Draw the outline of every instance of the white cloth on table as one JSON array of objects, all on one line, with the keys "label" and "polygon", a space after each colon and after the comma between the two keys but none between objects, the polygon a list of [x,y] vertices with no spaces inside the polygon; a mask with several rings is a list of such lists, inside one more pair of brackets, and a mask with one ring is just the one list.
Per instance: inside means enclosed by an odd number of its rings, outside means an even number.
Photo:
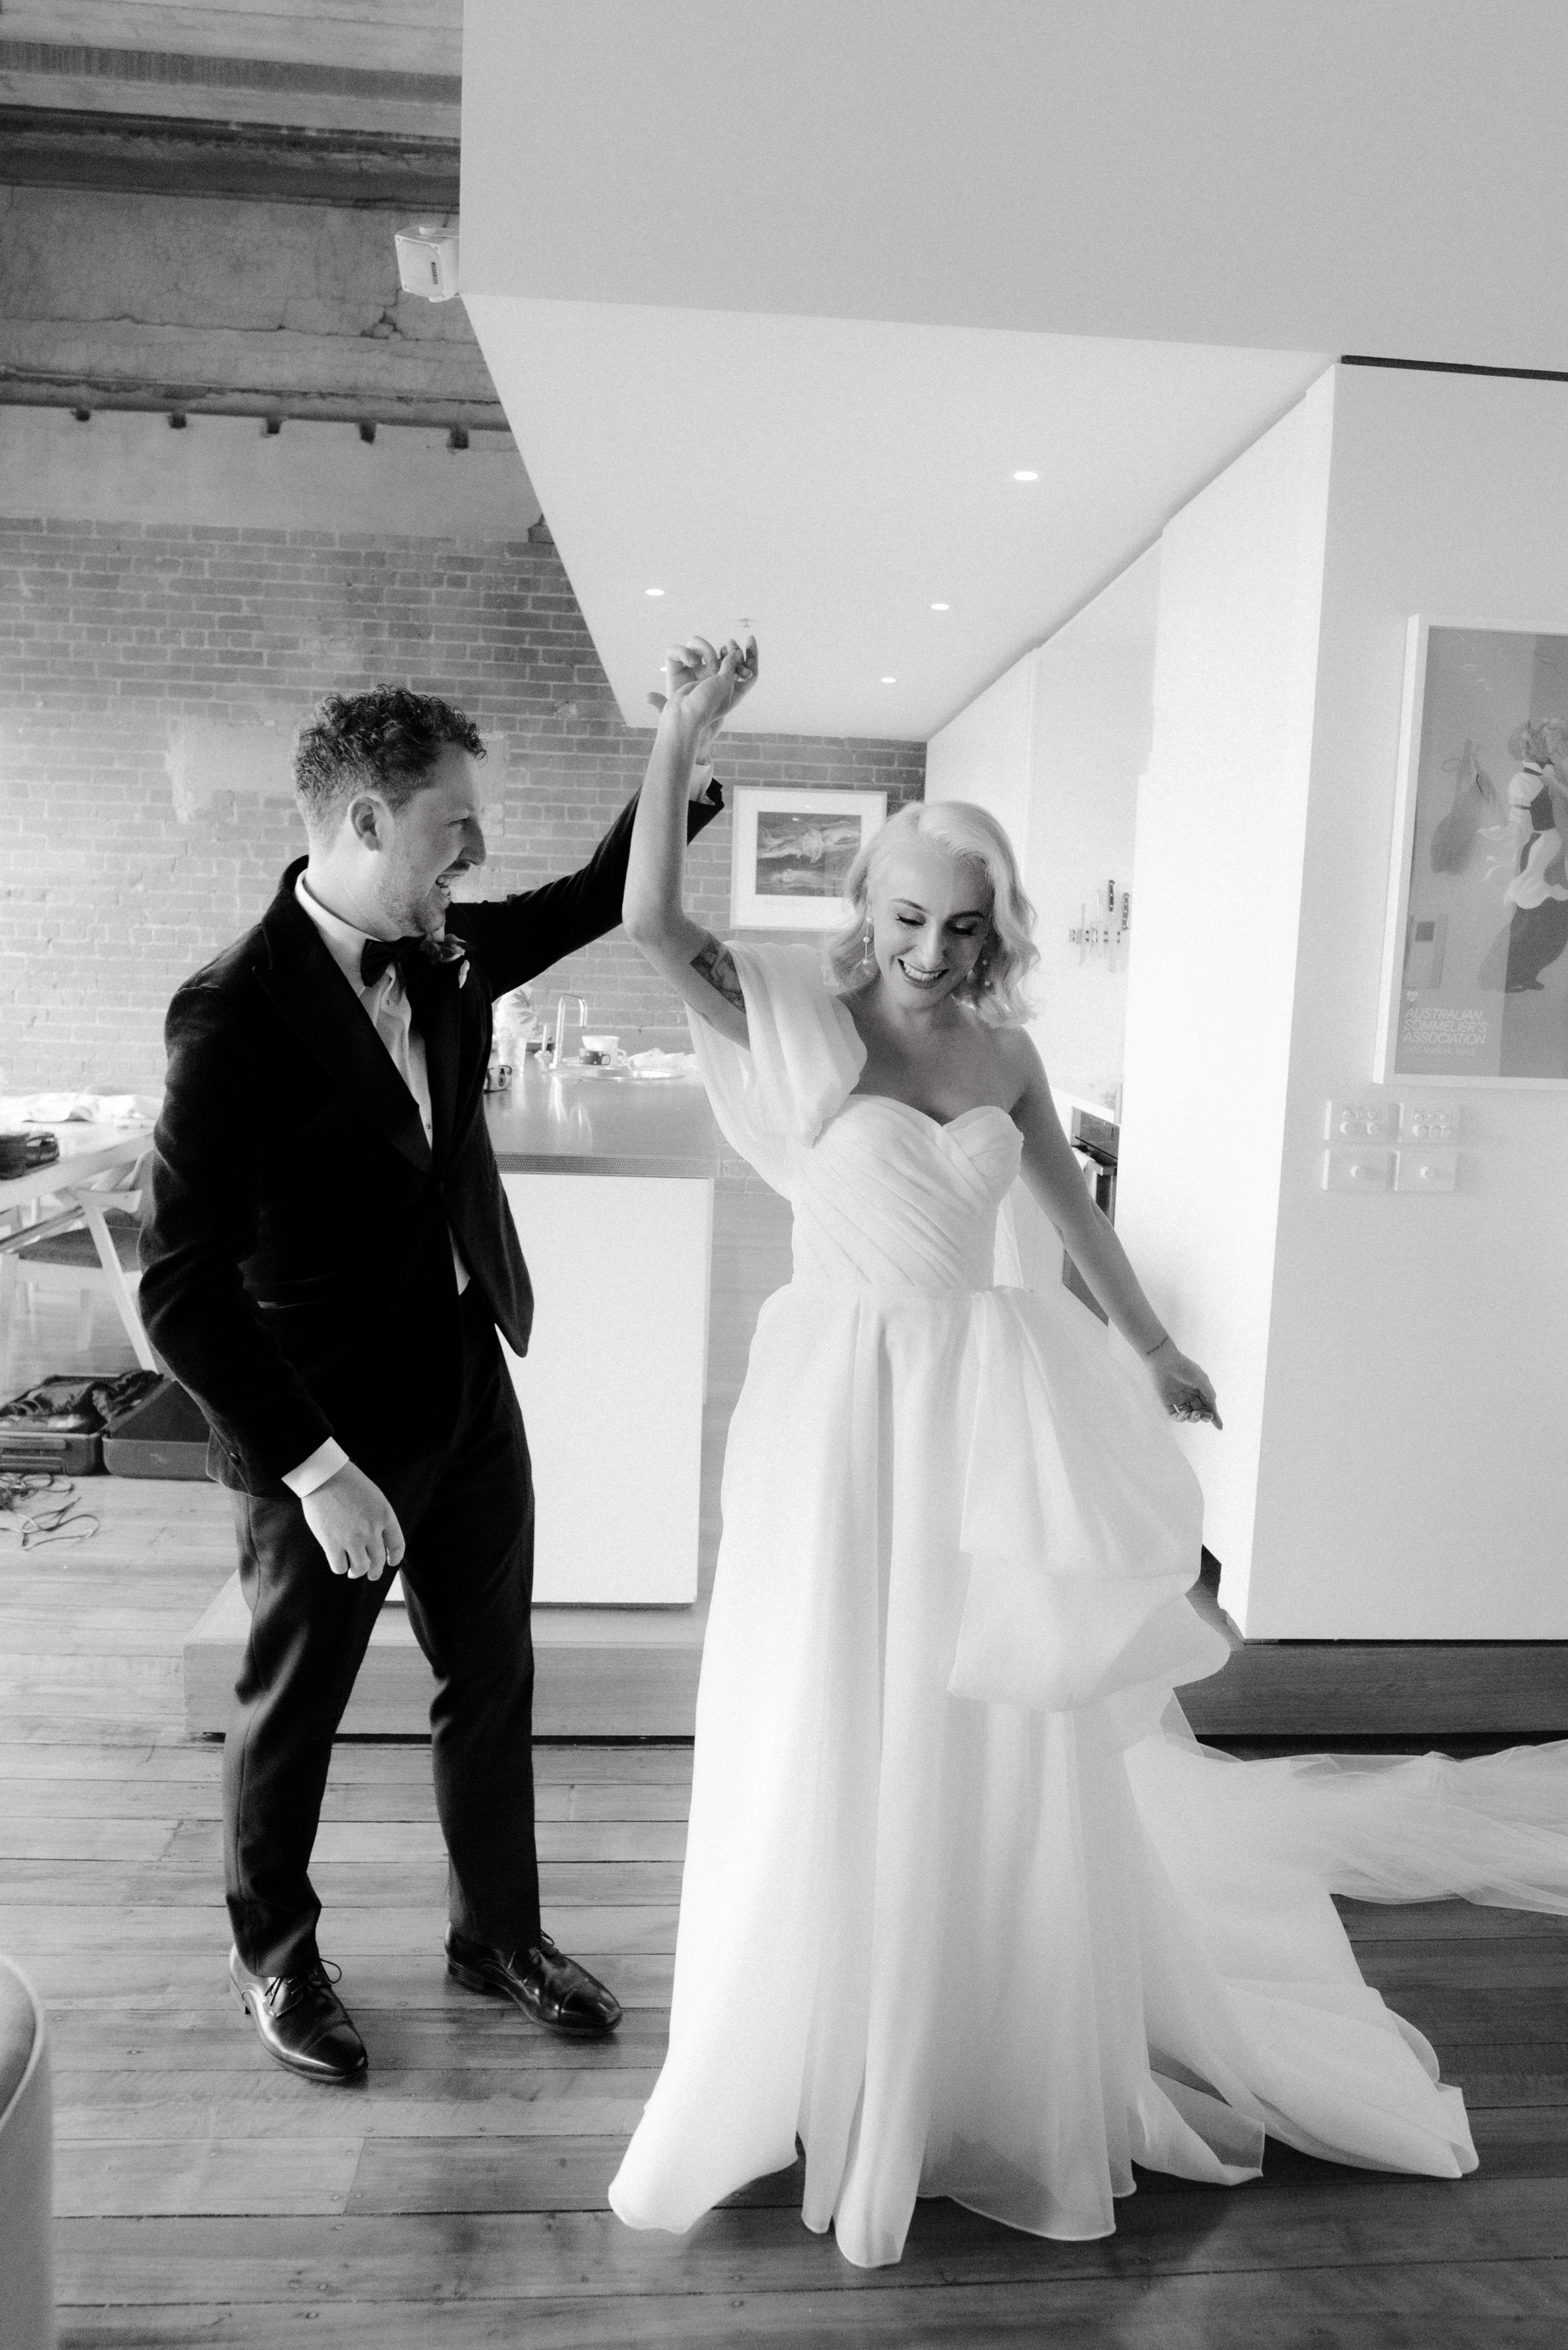
[{"label": "white cloth on table", "polygon": [[81,1091],[67,1093],[47,1093],[0,1097],[0,1128],[33,1125],[54,1127],[71,1124],[101,1124],[130,1127],[151,1124],[134,1094],[103,1095]]},{"label": "white cloth on table", "polygon": [[865,2266],[898,2260],[918,2195],[947,2195],[1014,2226],[1065,2240],[1107,2234],[1136,2164],[1221,2185],[1256,2176],[1266,2133],[1340,2161],[1456,2178],[1476,2163],[1460,2094],[1439,2084],[1433,2052],[1363,1982],[1329,1891],[1400,1899],[1446,1893],[1568,1908],[1567,1749],[1461,1767],[1424,1760],[1366,1771],[1232,1762],[1193,1742],[1170,1691],[1222,1666],[1227,1646],[1186,1599],[1199,1564],[1201,1497],[1147,1379],[1065,1289],[1044,1296],[992,1282],[998,1209],[1019,1169],[1018,1129],[991,1107],[940,1124],[901,1102],[854,1096],[865,1053],[812,948],[735,947],[751,1049],[692,1026],[720,1127],[794,1209],[793,1282],[763,1305],[724,1464],[722,1538],[704,1653],[668,2059],[609,2194],[629,2224],[682,2230],[725,2195],[805,2153],[805,2218]]}]

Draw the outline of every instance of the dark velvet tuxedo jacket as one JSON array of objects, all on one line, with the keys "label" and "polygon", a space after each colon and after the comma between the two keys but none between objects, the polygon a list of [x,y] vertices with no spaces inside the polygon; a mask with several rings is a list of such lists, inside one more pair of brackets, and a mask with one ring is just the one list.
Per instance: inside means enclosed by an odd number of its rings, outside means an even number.
[{"label": "dark velvet tuxedo jacket", "polygon": [[[395,1495],[400,1466],[441,1450],[455,1424],[462,1367],[450,1229],[506,1343],[525,1352],[532,1318],[532,1289],[489,1139],[483,1107],[493,1000],[618,923],[635,800],[578,872],[504,901],[452,905],[447,931],[465,947],[468,965],[421,963],[407,977],[414,1024],[424,1043],[435,1139],[428,1145],[416,1102],[294,891],[304,859],[289,868],[263,920],[179,989],[168,1011],[166,1096],[155,1136],[151,1211],[142,1237],[141,1312],[153,1346],[202,1407],[211,1427],[210,1474],[252,1493],[268,1492],[331,1435],[375,1482]],[[717,797],[691,809],[692,833],[719,811]]]}]

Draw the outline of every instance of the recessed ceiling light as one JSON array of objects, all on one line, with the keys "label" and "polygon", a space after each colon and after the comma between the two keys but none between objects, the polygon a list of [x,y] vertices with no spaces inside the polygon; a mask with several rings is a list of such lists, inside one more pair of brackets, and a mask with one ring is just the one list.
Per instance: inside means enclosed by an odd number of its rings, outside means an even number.
[{"label": "recessed ceiling light", "polygon": [[1037,471],[1025,469],[1015,471],[1012,478],[1017,483],[1034,483],[1040,478]]},{"label": "recessed ceiling light", "polygon": [[650,598],[661,598],[665,593],[662,588],[651,587],[645,589],[645,595]]},{"label": "recessed ceiling light", "polygon": [[886,675],[882,677],[880,681],[885,685],[890,685],[897,682],[896,677],[889,675]]},{"label": "recessed ceiling light", "polygon": [[940,601],[933,601],[929,608],[933,612],[947,612],[950,608],[950,603]]}]

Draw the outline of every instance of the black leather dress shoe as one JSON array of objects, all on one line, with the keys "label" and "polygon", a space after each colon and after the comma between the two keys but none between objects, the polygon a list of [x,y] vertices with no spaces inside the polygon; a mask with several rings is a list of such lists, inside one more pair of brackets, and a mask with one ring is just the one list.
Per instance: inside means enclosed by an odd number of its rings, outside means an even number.
[{"label": "black leather dress shoe", "polygon": [[607,1988],[542,1935],[536,1946],[509,1954],[469,1940],[449,1926],[445,1946],[449,1975],[472,1991],[509,1997],[532,2021],[566,2034],[583,2037],[601,2037],[614,2030],[623,2016],[620,2004]]},{"label": "black leather dress shoe", "polygon": [[344,2009],[321,1962],[294,1975],[264,1977],[253,1974],[233,1949],[229,1967],[231,1984],[241,2007],[254,2019],[263,2046],[276,2062],[306,2078],[328,2084],[344,2084],[359,2078],[367,2069],[367,2054],[357,2030]]}]

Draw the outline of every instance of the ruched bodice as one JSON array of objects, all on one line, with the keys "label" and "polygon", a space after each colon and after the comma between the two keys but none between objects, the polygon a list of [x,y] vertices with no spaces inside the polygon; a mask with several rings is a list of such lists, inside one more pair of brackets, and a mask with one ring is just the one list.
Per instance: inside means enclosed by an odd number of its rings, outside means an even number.
[{"label": "ruched bodice", "polygon": [[981,1290],[992,1283],[997,1211],[1020,1168],[1021,1134],[1005,1110],[981,1105],[944,1124],[906,1103],[885,1097],[852,1095],[816,1139],[796,1145],[790,1155],[795,1279],[861,1287],[890,1296]]}]

